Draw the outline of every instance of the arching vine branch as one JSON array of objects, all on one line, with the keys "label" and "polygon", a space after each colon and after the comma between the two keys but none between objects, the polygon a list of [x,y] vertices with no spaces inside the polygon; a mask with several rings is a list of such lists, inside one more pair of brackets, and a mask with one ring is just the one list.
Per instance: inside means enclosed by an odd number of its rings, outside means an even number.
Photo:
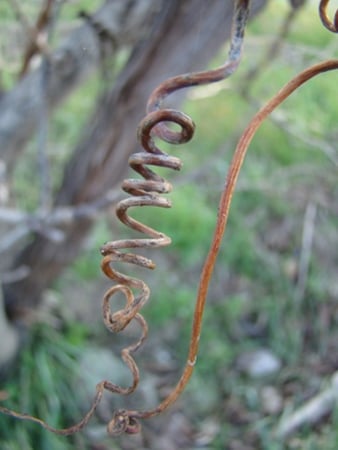
[{"label": "arching vine branch", "polygon": [[336,10],[333,21],[330,19],[327,10],[330,0],[322,0],[320,1],[319,10],[320,17],[322,21],[322,22],[327,29],[335,33],[338,33],[338,9]]}]

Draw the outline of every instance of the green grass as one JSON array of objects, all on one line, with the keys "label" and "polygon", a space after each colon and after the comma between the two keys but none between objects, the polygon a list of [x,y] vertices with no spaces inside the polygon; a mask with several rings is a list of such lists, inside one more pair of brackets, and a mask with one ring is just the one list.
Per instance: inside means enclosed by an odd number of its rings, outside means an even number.
[{"label": "green grass", "polygon": [[66,2],[61,10],[61,15],[60,20],[69,20],[78,18],[79,10],[84,11],[89,14],[94,13],[102,4],[102,0],[81,0],[81,2]]},{"label": "green grass", "polygon": [[[21,355],[16,367],[11,373],[5,386],[9,398],[3,406],[41,418],[50,425],[57,428],[68,427],[74,423],[75,417],[80,418],[81,414],[76,396],[74,392],[75,379],[79,375],[77,369],[77,360],[89,332],[80,323],[79,327],[75,323],[64,326],[62,330],[55,329],[48,324],[36,326],[31,332],[25,348]],[[42,429],[36,424],[30,422],[20,421],[2,415],[0,423],[0,447],[5,450],[18,450],[73,449],[76,442],[81,442],[81,438],[69,438],[61,437]]]}]

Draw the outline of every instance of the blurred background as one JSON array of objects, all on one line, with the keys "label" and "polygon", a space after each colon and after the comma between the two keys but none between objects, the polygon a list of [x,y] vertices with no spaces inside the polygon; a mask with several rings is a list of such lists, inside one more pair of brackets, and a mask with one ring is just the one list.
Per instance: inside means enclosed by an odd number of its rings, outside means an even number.
[{"label": "blurred background", "polygon": [[[164,398],[179,378],[188,350],[193,309],[200,273],[214,229],[219,198],[236,143],[253,114],[292,77],[311,64],[338,57],[337,37],[324,28],[318,15],[318,1],[253,1],[241,65],[232,77],[216,84],[193,88],[169,98],[167,104],[183,109],[196,123],[194,140],[175,149],[162,143],[160,147],[183,160],[183,169],[178,173],[159,171],[174,185],[171,210],[148,208],[133,211],[133,216],[171,236],[173,245],[147,253],[158,266],[151,272],[126,266],[120,269],[144,279],[151,288],[151,299],[142,312],[150,326],[148,341],[136,355],[142,377],[138,391],[128,398],[106,394],[93,419],[83,431],[71,437],[58,437],[34,424],[0,416],[0,448],[5,450],[80,449],[227,449],[231,450],[336,449],[338,445],[337,408],[338,333],[337,226],[338,105],[335,98],[337,79],[335,72],[320,75],[302,87],[266,120],[251,144],[233,201],[229,221],[208,296],[199,353],[194,376],[179,401],[162,416],[143,422],[140,435],[108,438],[105,426],[116,408],[151,408]],[[121,349],[133,342],[140,331],[133,325],[117,336],[107,332],[102,321],[101,299],[111,284],[100,271],[100,248],[105,241],[130,237],[132,233],[117,221],[113,211],[117,200],[125,197],[119,187],[122,178],[135,177],[127,165],[128,155],[137,150],[136,129],[151,91],[167,77],[188,71],[216,67],[226,60],[233,2],[191,0],[164,2],[158,0],[120,1],[85,0],[16,2],[3,0],[0,5],[0,64],[1,86],[0,109],[0,239],[2,288],[0,326],[1,405],[40,417],[56,428],[72,426],[88,410],[98,382],[104,379],[127,386],[131,378],[120,356]]]}]

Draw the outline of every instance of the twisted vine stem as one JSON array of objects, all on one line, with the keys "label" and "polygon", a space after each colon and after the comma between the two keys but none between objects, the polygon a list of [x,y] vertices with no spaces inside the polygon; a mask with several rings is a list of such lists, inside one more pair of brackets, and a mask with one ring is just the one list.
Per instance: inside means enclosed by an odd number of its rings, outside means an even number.
[{"label": "twisted vine stem", "polygon": [[[172,185],[148,167],[157,166],[179,170],[182,164],[180,160],[163,152],[155,143],[155,137],[174,145],[185,143],[193,137],[195,126],[191,118],[180,111],[162,108],[163,100],[170,94],[183,88],[220,81],[230,76],[239,65],[243,43],[244,32],[248,17],[250,0],[236,0],[232,26],[231,43],[228,58],[224,65],[214,70],[186,74],[173,77],[160,84],[152,93],[147,104],[147,114],[138,126],[138,139],[145,151],[131,155],[128,165],[144,179],[128,179],[123,182],[122,189],[132,196],[119,202],[116,208],[116,214],[120,221],[130,228],[148,236],[148,238],[120,240],[106,243],[101,250],[103,257],[101,266],[104,273],[119,284],[108,290],[104,298],[104,322],[110,331],[122,331],[137,314],[141,317],[139,311],[149,298],[150,292],[148,287],[143,281],[122,274],[112,267],[112,263],[121,261],[152,269],[156,267],[152,261],[142,256],[131,253],[122,253],[120,249],[159,247],[170,244],[171,240],[168,236],[132,218],[128,213],[129,208],[139,206],[171,207],[170,201],[160,195],[169,193],[172,189]],[[186,370],[178,384],[165,401],[153,410],[140,411],[117,410],[108,426],[108,432],[113,435],[123,432],[133,432],[139,429],[138,420],[159,414],[175,401],[189,380],[196,359],[195,350],[189,357]],[[125,308],[114,313],[110,309],[110,299],[116,292],[122,292],[126,299]],[[136,389],[138,381],[138,373],[135,361],[128,351],[127,363],[133,375],[133,384],[128,393]],[[179,131],[174,131],[168,127],[168,123],[179,125]],[[135,288],[141,292],[135,297],[131,290]]]},{"label": "twisted vine stem", "polygon": [[322,22],[326,28],[332,32],[337,33],[338,33],[338,9],[336,10],[333,21],[330,19],[327,11],[330,0],[321,0],[319,6],[319,14],[322,21]]},{"label": "twisted vine stem", "polygon": [[[60,435],[70,435],[82,429],[88,422],[94,413],[102,398],[104,391],[126,395],[135,391],[139,381],[139,371],[132,354],[137,351],[146,338],[148,330],[147,323],[139,311],[149,298],[150,290],[143,281],[125,275],[112,268],[111,264],[117,262],[125,262],[152,269],[156,267],[151,260],[142,256],[119,251],[128,248],[146,248],[161,247],[170,243],[170,238],[164,234],[131,218],[127,212],[130,207],[141,206],[154,206],[170,208],[170,202],[158,194],[171,192],[171,184],[147,167],[151,165],[179,170],[182,162],[177,158],[167,155],[156,146],[153,137],[159,137],[163,140],[173,144],[179,144],[191,140],[194,130],[194,125],[191,119],[182,112],[169,109],[161,109],[162,102],[167,95],[181,88],[218,81],[230,76],[238,66],[250,0],[236,0],[231,45],[227,62],[218,69],[174,77],[161,84],[152,94],[147,105],[147,116],[141,121],[138,131],[138,137],[145,151],[133,155],[129,162],[131,167],[145,179],[127,179],[121,187],[132,196],[117,205],[116,214],[123,223],[132,229],[146,234],[149,238],[120,240],[106,243],[101,250],[103,257],[102,270],[109,278],[120,283],[108,289],[103,300],[103,317],[106,327],[113,332],[120,332],[133,320],[137,321],[141,329],[141,336],[136,343],[122,350],[122,357],[133,375],[133,381],[130,387],[124,388],[105,380],[96,385],[96,394],[89,410],[79,423],[64,429],[57,429],[38,418],[0,406],[0,412],[22,420],[27,420],[37,423],[47,430]],[[226,227],[232,198],[240,171],[249,145],[259,127],[272,111],[302,85],[314,77],[325,72],[338,69],[338,59],[321,62],[304,70],[290,81],[257,112],[244,131],[236,147],[228,172],[224,189],[219,202],[217,221],[208,253],[201,273],[194,313],[188,357],[181,376],[176,385],[170,393],[158,406],[148,410],[116,410],[107,426],[108,433],[113,436],[123,433],[137,433],[140,429],[140,419],[146,419],[158,415],[174,403],[187,384],[193,372],[197,357],[204,309],[208,288]],[[119,292],[125,296],[126,304],[124,308],[113,313],[110,306],[111,297]],[[169,122],[179,125],[181,129],[176,133],[167,127]],[[140,289],[140,294],[135,297],[132,289]]]}]

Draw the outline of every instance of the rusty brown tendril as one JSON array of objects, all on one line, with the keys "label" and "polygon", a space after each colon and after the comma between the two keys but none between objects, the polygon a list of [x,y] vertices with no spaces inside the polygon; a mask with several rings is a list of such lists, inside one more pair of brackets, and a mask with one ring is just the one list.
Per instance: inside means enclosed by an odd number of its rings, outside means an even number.
[{"label": "rusty brown tendril", "polygon": [[[158,166],[178,170],[183,166],[180,159],[168,155],[160,150],[154,143],[154,135],[171,144],[179,144],[189,141],[193,135],[195,126],[191,118],[181,112],[170,109],[161,109],[162,102],[170,93],[186,87],[205,84],[222,80],[230,76],[239,65],[246,21],[248,17],[250,0],[235,0],[230,49],[226,63],[217,69],[201,72],[184,74],[166,80],[151,94],[147,107],[147,114],[138,127],[138,138],[145,151],[132,155],[129,161],[130,166],[145,179],[130,179],[123,182],[122,189],[133,196],[118,203],[116,210],[117,217],[130,228],[149,236],[149,238],[120,240],[104,244],[101,250],[103,257],[101,265],[103,272],[111,279],[120,283],[108,289],[103,298],[103,321],[110,332],[121,332],[133,319],[141,326],[141,336],[136,343],[122,350],[122,358],[130,370],[133,378],[132,384],[127,389],[105,380],[96,385],[96,393],[91,407],[81,421],[71,427],[63,429],[56,429],[39,418],[0,407],[1,412],[18,419],[34,421],[51,432],[61,435],[70,435],[82,429],[88,422],[94,413],[102,398],[104,391],[126,395],[131,394],[136,388],[139,382],[139,370],[132,355],[142,344],[148,333],[147,323],[139,311],[149,298],[150,292],[149,287],[141,280],[123,274],[112,268],[111,264],[115,262],[124,262],[151,269],[155,269],[155,264],[148,258],[131,253],[121,252],[122,249],[137,248],[151,248],[169,245],[172,241],[168,236],[131,218],[127,212],[130,207],[143,206],[171,207],[171,201],[159,195],[171,192],[172,188],[171,184],[146,166]],[[117,411],[108,425],[108,431],[112,436],[124,433],[136,433],[141,429],[137,419],[157,414],[166,408],[162,406],[153,411],[134,413],[124,410]],[[124,308],[113,313],[110,304],[111,297],[118,293],[123,293],[126,302]],[[170,122],[180,126],[180,132],[171,131],[166,124]],[[139,294],[135,296],[133,290],[140,290]]]},{"label": "rusty brown tendril", "polygon": [[197,358],[202,322],[205,303],[209,285],[226,226],[233,194],[235,189],[238,177],[249,145],[259,127],[272,111],[304,83],[321,73],[338,69],[338,60],[328,60],[310,67],[299,74],[288,83],[269,101],[258,111],[244,131],[238,143],[230,165],[224,189],[221,196],[218,208],[218,215],[215,229],[210,247],[201,273],[194,314],[188,357],[182,375],[175,387],[167,397],[154,409],[143,411],[122,410],[116,411],[111,421],[108,425],[108,432],[113,435],[124,431],[128,432],[129,423],[137,424],[139,419],[145,419],[158,415],[174,403],[187,384],[192,374]]},{"label": "rusty brown tendril", "polygon": [[326,28],[332,32],[337,33],[338,33],[338,9],[336,10],[333,21],[329,18],[328,13],[327,11],[330,0],[321,0],[319,6],[319,14],[322,21],[322,22]]},{"label": "rusty brown tendril", "polygon": [[[181,377],[173,390],[156,408],[144,411],[130,410],[119,410],[115,412],[107,427],[108,431],[111,435],[117,435],[123,433],[137,433],[140,429],[139,419],[145,419],[159,414],[175,402],[184,389],[192,374],[197,357],[204,308],[209,285],[226,226],[231,202],[237,181],[248,147],[258,129],[269,114],[303,84],[319,74],[329,71],[338,69],[338,59],[325,61],[306,69],[296,76],[289,82],[257,112],[244,131],[238,143],[229,168],[225,186],[219,202],[217,222],[209,250],[201,274],[195,307],[188,357]],[[143,331],[142,335],[138,342],[122,351],[122,357],[133,372],[134,382],[130,388],[122,388],[108,381],[102,381],[96,387],[96,393],[91,407],[82,420],[73,426],[63,429],[56,429],[40,419],[23,413],[19,413],[4,407],[0,407],[0,412],[18,419],[29,420],[58,435],[70,435],[81,430],[90,420],[102,398],[104,390],[121,394],[129,394],[136,388],[139,376],[137,366],[130,354],[138,349],[147,335],[147,325],[143,317],[138,313],[133,317],[140,324]],[[112,321],[109,307],[107,306],[110,296],[119,290],[123,291],[127,299],[127,306],[131,304],[133,300],[131,288],[121,285],[116,285],[107,291],[104,300],[104,320],[109,329],[114,331],[119,328],[118,322]]]},{"label": "rusty brown tendril", "polygon": [[[194,133],[195,126],[191,118],[182,112],[171,109],[162,109],[163,100],[170,94],[180,89],[219,81],[229,77],[239,65],[245,28],[249,12],[250,0],[237,0],[235,4],[230,47],[228,58],[224,65],[214,70],[186,74],[173,77],[160,84],[152,93],[147,104],[147,115],[140,123],[138,129],[138,139],[144,150],[131,156],[129,160],[130,167],[145,179],[127,179],[122,184],[122,189],[132,196],[119,202],[116,208],[116,214],[120,221],[130,228],[149,236],[149,238],[130,239],[108,242],[102,247],[101,252],[104,257],[101,266],[104,273],[111,279],[120,283],[109,290],[104,297],[104,322],[110,331],[122,331],[137,314],[141,317],[139,311],[149,298],[150,292],[148,286],[142,281],[122,274],[112,267],[113,262],[125,262],[152,269],[156,268],[153,261],[142,256],[119,251],[123,249],[136,248],[152,248],[165,246],[171,244],[171,239],[164,234],[130,217],[128,213],[128,208],[140,206],[152,206],[166,208],[172,207],[169,199],[160,196],[171,192],[172,188],[171,184],[152,170],[147,166],[155,166],[169,168],[175,170],[180,170],[182,164],[180,159],[169,155],[160,150],[155,143],[154,136],[171,144],[181,144],[189,141]],[[115,435],[124,432],[132,432],[139,428],[138,419],[153,416],[160,413],[176,399],[179,394],[174,392],[167,405],[161,404],[156,410],[133,414],[126,410],[117,410],[108,426],[108,434]],[[114,313],[110,309],[110,299],[116,292],[122,292],[126,298],[126,304],[125,308]],[[137,366],[128,351],[128,364],[131,369],[134,381],[131,391],[137,388],[138,378]],[[174,131],[168,127],[169,123],[179,125],[179,131]],[[131,290],[135,288],[141,291],[136,297]],[[194,361],[189,359],[192,368]]]},{"label": "rusty brown tendril", "polygon": [[[171,192],[171,184],[145,166],[152,165],[179,170],[181,166],[180,160],[164,153],[154,143],[154,136],[175,144],[186,142],[193,136],[194,126],[190,118],[181,112],[169,109],[161,109],[162,100],[170,93],[185,87],[217,81],[231,75],[238,65],[240,56],[245,24],[247,19],[249,2],[237,0],[235,8],[233,33],[228,61],[219,69],[174,77],[161,84],[151,95],[147,108],[148,114],[141,122],[138,131],[138,137],[146,151],[132,155],[129,162],[131,167],[145,179],[127,179],[122,185],[123,189],[133,196],[118,203],[116,211],[118,218],[129,227],[145,234],[150,238],[120,240],[106,243],[101,250],[103,256],[102,269],[109,278],[120,283],[108,289],[103,300],[103,317],[105,325],[110,331],[117,332],[122,330],[134,319],[141,328],[141,336],[137,342],[122,350],[122,357],[131,371],[133,378],[131,386],[124,388],[107,381],[100,382],[96,387],[96,393],[91,407],[82,420],[69,428],[55,429],[42,420],[27,414],[18,413],[0,406],[1,412],[16,418],[35,422],[50,431],[60,435],[70,435],[82,429],[90,420],[102,398],[104,391],[126,395],[132,393],[137,387],[139,380],[139,373],[137,365],[131,354],[138,350],[147,336],[147,323],[139,311],[149,298],[149,287],[142,281],[122,274],[111,267],[112,262],[125,262],[152,269],[156,266],[151,260],[139,255],[119,251],[128,248],[153,248],[170,244],[169,237],[131,218],[126,212],[130,207],[141,206],[157,206],[167,208],[171,206],[170,202],[158,194]],[[240,171],[249,145],[259,127],[271,112],[303,84],[321,73],[338,69],[338,59],[321,62],[304,70],[290,81],[257,112],[244,131],[236,147],[229,169],[219,203],[217,220],[209,250],[201,273],[194,312],[190,343],[187,360],[180,379],[167,397],[155,408],[147,410],[130,410],[122,409],[115,411],[111,420],[107,426],[108,433],[113,436],[123,433],[133,434],[140,431],[139,419],[146,419],[158,415],[174,403],[187,384],[193,372],[197,357],[205,303],[209,285],[226,226],[233,194]],[[116,312],[111,311],[110,303],[111,297],[119,292],[125,296],[126,304],[124,308]],[[167,127],[168,122],[178,124],[182,131],[174,132]],[[142,292],[135,297],[132,289],[138,289]]]}]

